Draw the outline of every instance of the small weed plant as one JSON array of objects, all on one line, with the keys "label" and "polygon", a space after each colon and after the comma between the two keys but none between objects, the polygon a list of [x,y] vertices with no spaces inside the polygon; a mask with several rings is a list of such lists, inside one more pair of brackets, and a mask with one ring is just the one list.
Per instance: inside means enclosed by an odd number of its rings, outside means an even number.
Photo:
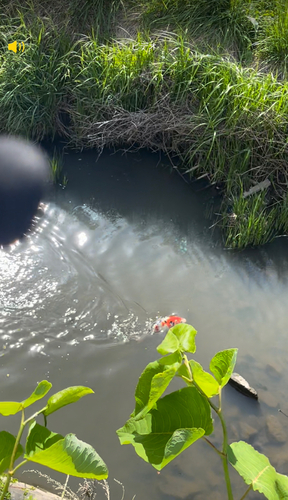
[{"label": "small weed plant", "polygon": [[[157,350],[163,357],[148,364],[141,375],[135,391],[135,409],[125,425],[117,431],[121,444],[132,444],[137,454],[159,471],[197,440],[202,439],[218,454],[222,461],[227,491],[228,499],[233,500],[233,495],[229,472],[229,463],[233,466],[248,486],[241,499],[245,498],[251,490],[258,491],[270,500],[286,499],[288,492],[288,477],[277,472],[264,454],[260,454],[249,444],[243,441],[235,442],[229,445],[226,425],[223,413],[221,398],[222,389],[228,382],[236,364],[237,349],[228,349],[217,353],[210,362],[210,373],[204,371],[201,365],[193,359],[188,360],[186,353],[196,353],[195,337],[197,332],[191,325],[181,324],[171,328]],[[223,434],[222,449],[217,449],[208,437],[213,431],[212,411],[220,418]],[[187,386],[162,397],[172,380],[176,376],[181,378]],[[210,399],[218,396],[218,405]]]},{"label": "small weed plant", "polygon": [[[53,384],[45,380],[39,383],[33,393],[25,400],[21,402],[0,402],[0,413],[4,416],[14,415],[20,412],[21,418],[19,430],[16,437],[5,431],[0,431],[0,474],[6,473],[6,479],[1,490],[1,500],[7,499],[7,494],[11,480],[18,469],[26,463],[35,463],[46,466],[52,469],[65,474],[83,478],[98,479],[106,479],[108,475],[108,470],[104,462],[92,446],[80,440],[73,434],[68,434],[64,437],[47,429],[47,417],[64,406],[75,402],[84,396],[94,392],[91,388],[80,386],[73,386],[56,393],[50,397],[44,407],[25,419],[25,410],[48,393]],[[28,431],[24,450],[20,442],[24,431],[27,426]],[[35,421],[42,414],[44,418],[45,427]],[[15,461],[22,458],[19,464],[15,465]]]}]

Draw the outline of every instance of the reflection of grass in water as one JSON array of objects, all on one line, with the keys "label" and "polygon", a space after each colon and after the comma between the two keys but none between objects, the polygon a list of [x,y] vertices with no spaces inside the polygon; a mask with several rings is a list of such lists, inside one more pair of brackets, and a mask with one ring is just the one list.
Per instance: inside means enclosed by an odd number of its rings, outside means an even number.
[{"label": "reflection of grass in water", "polygon": [[55,184],[59,184],[64,188],[67,186],[68,180],[66,176],[67,175],[63,175],[63,157],[64,156],[59,153],[58,153],[55,148],[54,153],[52,158],[50,161],[52,179]]}]

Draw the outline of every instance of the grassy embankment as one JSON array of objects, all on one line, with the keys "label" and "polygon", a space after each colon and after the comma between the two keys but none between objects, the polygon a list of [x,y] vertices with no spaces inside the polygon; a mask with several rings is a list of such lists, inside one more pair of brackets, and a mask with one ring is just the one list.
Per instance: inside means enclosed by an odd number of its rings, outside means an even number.
[{"label": "grassy embankment", "polygon": [[[234,248],[262,244],[288,231],[287,168],[288,133],[288,15],[287,0],[114,0],[46,1],[6,2],[0,0],[1,71],[0,76],[0,132],[20,134],[39,140],[59,134],[67,138],[72,146],[95,147],[130,145],[162,150],[181,159],[181,170],[195,177],[206,175],[211,183],[218,183],[223,189],[222,214],[219,221],[223,228],[225,245]],[[15,40],[25,42],[25,52],[15,54],[7,50],[7,45]],[[246,197],[244,193],[265,179],[270,181],[270,187]]]}]

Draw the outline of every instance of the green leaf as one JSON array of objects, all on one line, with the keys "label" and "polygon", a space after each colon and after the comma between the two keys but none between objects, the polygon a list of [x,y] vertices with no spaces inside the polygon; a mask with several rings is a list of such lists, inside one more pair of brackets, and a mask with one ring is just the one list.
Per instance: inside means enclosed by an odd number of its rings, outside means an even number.
[{"label": "green leaf", "polygon": [[94,392],[93,390],[87,387],[81,386],[73,386],[58,392],[49,398],[45,411],[43,413],[46,417],[61,408],[69,404],[73,403],[77,401],[81,398],[86,395]]},{"label": "green leaf", "polygon": [[176,391],[160,399],[155,407],[140,420],[133,418],[129,419],[123,427],[117,431],[118,436],[121,444],[132,444],[137,454],[159,471],[189,446],[204,435],[208,435],[212,433],[213,429],[213,424],[210,406],[206,398],[201,395],[195,387],[188,387],[183,389]]},{"label": "green leaf", "polygon": [[25,400],[21,402],[0,402],[0,413],[4,416],[13,415],[33,404],[36,401],[44,397],[53,385],[49,382],[44,380],[44,381],[40,382],[36,388],[30,396]]},{"label": "green leaf", "polygon": [[200,388],[209,399],[219,393],[219,384],[212,375],[204,371],[202,366],[197,362],[193,360],[190,360],[189,363],[191,367],[192,371],[193,379]]},{"label": "green leaf", "polygon": [[195,353],[196,349],[195,338],[197,332],[191,325],[185,324],[178,324],[169,330],[165,337],[163,341],[157,348],[158,352],[163,355],[175,352],[177,351]]},{"label": "green leaf", "polygon": [[45,427],[44,427],[39,424],[34,420],[30,425],[27,439],[26,441],[25,456],[29,456],[49,448],[51,446],[55,443],[65,438],[60,434],[54,433]]},{"label": "green leaf", "polygon": [[26,408],[31,405],[35,402],[41,399],[48,393],[52,386],[53,385],[49,382],[45,380],[42,380],[37,386],[33,393],[27,399],[22,402],[23,407]]},{"label": "green leaf", "polygon": [[164,392],[175,375],[182,362],[181,354],[176,352],[166,357],[148,364],[142,373],[139,379],[135,392],[135,409],[133,415],[140,418],[151,409]]},{"label": "green leaf", "polygon": [[20,402],[0,402],[0,415],[1,413],[4,417],[5,416],[13,415],[21,411],[22,407],[22,403]]},{"label": "green leaf", "polygon": [[180,351],[180,345],[179,340],[174,333],[171,328],[167,333],[164,339],[161,344],[157,347],[157,351],[161,354],[163,355]]},{"label": "green leaf", "polygon": [[243,441],[239,441],[231,444],[228,448],[228,459],[231,464],[237,471],[248,485],[252,485],[254,491],[258,491],[263,494],[270,500],[288,500],[288,477],[276,472],[265,455],[259,453],[250,445]]},{"label": "green leaf", "polygon": [[[12,454],[15,444],[16,438],[11,434],[5,431],[1,431],[0,434],[0,474],[4,473],[5,471],[9,469]],[[16,454],[15,460],[21,456],[24,452],[23,447],[19,443]]]},{"label": "green leaf", "polygon": [[228,382],[233,372],[236,361],[238,349],[228,349],[219,352],[213,357],[210,363],[210,370],[214,375],[217,381],[221,387],[224,387]]},{"label": "green leaf", "polygon": [[[192,383],[192,374],[189,372],[192,370],[188,370],[188,367],[183,362],[177,372],[176,376],[180,377],[190,386]],[[186,380],[187,379],[189,380]]]},{"label": "green leaf", "polygon": [[30,431],[27,439],[26,450],[24,457],[29,461],[43,465],[62,473],[73,476],[100,480],[108,477],[108,470],[105,463],[97,453],[92,446],[80,440],[73,434],[69,434],[64,437],[59,434],[55,434],[44,427],[36,423],[30,427]]}]

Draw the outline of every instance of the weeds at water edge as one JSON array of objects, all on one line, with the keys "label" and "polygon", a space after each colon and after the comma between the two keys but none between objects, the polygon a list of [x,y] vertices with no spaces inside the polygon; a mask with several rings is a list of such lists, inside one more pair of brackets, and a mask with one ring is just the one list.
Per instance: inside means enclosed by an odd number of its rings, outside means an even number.
[{"label": "weeds at water edge", "polygon": [[[51,478],[51,477],[36,470],[27,470],[23,472],[34,473],[41,477],[45,478],[48,484],[52,485],[57,494],[60,494],[62,498],[69,500],[95,500],[95,499],[99,492],[99,486],[103,490],[106,500],[112,500],[111,497],[110,487],[107,480],[97,481],[99,480],[90,480],[84,479],[82,484],[79,484],[79,488],[76,493],[71,490],[67,485],[69,477],[68,475],[65,484],[61,484],[61,483]],[[125,487],[121,482],[114,478],[114,481],[121,486],[122,492],[120,500],[124,500],[125,496]],[[132,500],[135,500],[136,496],[135,494],[132,498]]]}]

